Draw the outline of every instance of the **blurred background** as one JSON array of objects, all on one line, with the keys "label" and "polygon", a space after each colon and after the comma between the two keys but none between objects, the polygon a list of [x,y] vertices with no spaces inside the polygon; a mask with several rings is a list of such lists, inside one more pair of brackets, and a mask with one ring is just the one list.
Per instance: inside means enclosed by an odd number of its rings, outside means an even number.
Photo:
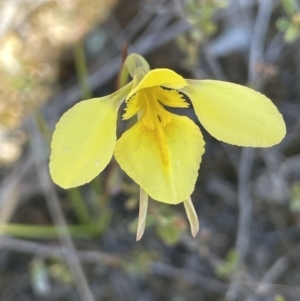
[{"label": "blurred background", "polygon": [[[7,301],[91,301],[95,300],[194,301],[271,301],[300,300],[300,30],[300,0],[26,0],[0,0],[0,259],[0,301]],[[224,80],[249,86],[267,95],[275,104],[283,115],[287,126],[287,135],[279,145],[266,149],[244,149],[218,142],[206,133],[189,109],[186,113],[201,127],[206,143],[206,151],[202,160],[198,181],[192,198],[202,227],[196,237],[192,238],[183,205],[169,206],[150,200],[145,235],[139,243],[135,241],[138,211],[138,187],[120,169],[113,160],[103,173],[88,185],[66,191],[54,185],[48,173],[49,145],[55,125],[62,114],[80,100],[106,95],[115,91],[123,50],[127,43],[129,53],[136,52],[144,56],[152,68],[163,67],[170,68],[187,78]],[[121,120],[118,126],[119,136],[127,127]]]}]

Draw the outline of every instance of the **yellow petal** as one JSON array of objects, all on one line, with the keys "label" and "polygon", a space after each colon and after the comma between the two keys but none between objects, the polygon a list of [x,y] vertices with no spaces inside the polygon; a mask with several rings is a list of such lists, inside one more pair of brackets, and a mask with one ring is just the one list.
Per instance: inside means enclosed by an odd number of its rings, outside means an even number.
[{"label": "yellow petal", "polygon": [[124,121],[129,119],[138,113],[143,108],[143,104],[142,102],[143,100],[136,96],[138,95],[136,94],[132,96],[126,104],[127,105],[125,109],[125,113],[122,116]]},{"label": "yellow petal", "polygon": [[98,175],[107,165],[111,159],[115,147],[116,139],[116,122],[118,109],[124,99],[131,88],[132,84],[128,84],[127,86],[108,96],[101,98],[96,98],[80,102],[64,114],[57,124],[51,143],[50,172],[52,178],[54,182],[65,189],[82,185],[90,181]]},{"label": "yellow petal", "polygon": [[236,84],[221,81],[207,80],[200,81],[188,80],[189,85],[180,91],[187,94],[191,100],[199,120],[209,133],[217,139],[235,145],[251,147],[266,147],[274,145],[280,142],[286,134],[286,128],[282,116],[277,109],[269,99],[263,95],[249,88]]},{"label": "yellow petal", "polygon": [[155,91],[155,95],[156,97],[164,106],[181,108],[185,108],[189,107],[189,103],[186,102],[184,96],[181,94],[176,90],[167,90],[160,87],[156,87]]},{"label": "yellow petal", "polygon": [[194,189],[194,186],[197,178],[199,166],[204,149],[204,142],[199,128],[190,120],[186,117],[179,116],[172,114],[172,121],[163,128],[151,130],[144,126],[143,122],[139,121],[131,128],[123,134],[116,144],[115,157],[123,170],[137,183],[142,187],[149,196],[156,200],[171,204],[177,204],[189,198]]},{"label": "yellow petal", "polygon": [[127,100],[138,91],[147,88],[158,86],[162,86],[174,89],[178,89],[182,88],[187,85],[186,80],[173,71],[169,69],[153,69],[145,75],[143,79],[140,82],[134,89],[130,91],[129,95],[127,96]]}]

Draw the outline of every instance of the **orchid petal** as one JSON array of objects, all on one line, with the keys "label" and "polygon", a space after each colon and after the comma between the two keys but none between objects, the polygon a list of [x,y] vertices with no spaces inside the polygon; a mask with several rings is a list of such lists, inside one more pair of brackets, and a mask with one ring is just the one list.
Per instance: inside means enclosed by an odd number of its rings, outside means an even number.
[{"label": "orchid petal", "polygon": [[80,102],[65,113],[57,124],[52,140],[51,145],[52,150],[50,160],[50,171],[53,181],[61,187],[66,189],[82,185],[90,181],[98,175],[107,165],[112,157],[116,141],[116,122],[118,109],[132,87],[131,83],[114,93],[108,96],[100,98],[96,98]]},{"label": "orchid petal", "polygon": [[277,109],[269,99],[263,95],[249,88],[236,84],[226,82],[210,80],[197,81],[195,80],[188,80],[189,85],[180,90],[189,97],[193,105],[200,122],[211,135],[217,139],[235,145],[250,147],[266,147],[274,145],[280,142],[286,134],[286,128],[282,116]]},{"label": "orchid petal", "polygon": [[161,68],[163,69],[154,69],[148,72],[135,88],[131,90],[131,91],[127,97],[127,100],[133,95],[137,92],[143,89],[158,86],[162,86],[167,87],[173,89],[178,89],[182,88],[187,85],[187,84],[184,78],[179,75],[175,72],[169,69],[165,69]]},{"label": "orchid petal", "polygon": [[136,183],[140,185],[149,196],[156,200],[171,204],[177,204],[189,198],[194,189],[195,183],[198,175],[198,171],[201,160],[201,156],[204,152],[204,142],[199,128],[188,118],[172,114],[172,121],[164,127],[152,129],[147,128],[140,120],[133,127],[126,131],[116,143],[115,158],[121,167]]}]

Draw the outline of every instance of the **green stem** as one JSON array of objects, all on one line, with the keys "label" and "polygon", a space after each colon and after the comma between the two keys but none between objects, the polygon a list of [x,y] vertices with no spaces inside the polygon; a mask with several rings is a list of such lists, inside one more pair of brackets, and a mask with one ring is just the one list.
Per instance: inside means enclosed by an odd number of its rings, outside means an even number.
[{"label": "green stem", "polygon": [[40,112],[40,107],[36,106],[33,111],[34,111],[34,116],[38,127],[40,132],[41,132],[47,145],[47,147],[50,147],[51,140],[52,134],[50,129],[41,111]]},{"label": "green stem", "polygon": [[[77,75],[83,99],[87,99],[92,98],[92,92],[88,80],[88,72],[85,55],[83,42],[80,42],[75,45],[74,52]],[[93,224],[94,222],[90,216],[90,215],[84,200],[78,188],[73,188],[75,189],[70,190],[69,193],[70,198],[77,217],[81,223],[86,224]]]},{"label": "green stem", "polygon": [[129,75],[128,70],[125,64],[123,64],[119,74],[119,81],[118,85],[119,87],[117,88],[121,88],[125,86],[128,82]]},{"label": "green stem", "polygon": [[69,190],[68,189],[68,194],[73,207],[75,211],[76,216],[79,222],[82,224],[88,225],[89,224],[93,224],[94,222],[89,213],[88,209],[84,200],[81,193],[79,188],[74,188]]},{"label": "green stem", "polygon": [[86,60],[84,51],[84,47],[82,42],[79,42],[76,46],[75,44],[74,52],[75,58],[75,62],[79,83],[82,93],[83,98],[86,99],[92,98],[92,92],[89,85],[88,80],[88,73],[86,64]]},{"label": "green stem", "polygon": [[[8,235],[16,237],[25,238],[48,239],[58,238],[57,232],[60,231],[60,227],[48,226],[33,225],[21,224],[0,224],[0,234],[4,235]],[[98,234],[98,230],[95,226],[89,225],[76,225],[68,227],[68,231],[72,237],[86,238],[87,237],[95,236]]]}]

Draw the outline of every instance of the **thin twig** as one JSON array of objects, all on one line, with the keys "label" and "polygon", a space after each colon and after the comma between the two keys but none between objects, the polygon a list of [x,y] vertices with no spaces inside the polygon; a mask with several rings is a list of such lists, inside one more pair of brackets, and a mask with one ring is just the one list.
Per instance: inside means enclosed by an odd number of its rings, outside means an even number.
[{"label": "thin twig", "polygon": [[20,188],[20,184],[22,180],[32,165],[33,161],[33,155],[29,154],[24,156],[24,157],[14,168],[11,172],[4,180],[0,187],[0,224],[4,224],[9,221],[17,205],[19,200],[19,196],[21,192]]},{"label": "thin twig", "polygon": [[[254,157],[254,150],[246,147],[242,152],[240,164],[238,172],[238,199],[239,207],[238,230],[236,241],[237,256],[239,261],[236,270],[236,274],[233,278],[237,277],[240,269],[244,263],[248,250],[250,242],[250,228],[252,216],[252,201],[250,191],[250,179]],[[263,61],[263,47],[269,23],[272,10],[272,0],[260,0],[258,12],[254,27],[250,49],[248,73],[249,83],[255,88],[259,90],[261,89],[261,80],[256,71],[256,64]],[[227,300],[232,301],[236,300],[237,296],[237,282],[233,282],[226,296]]]},{"label": "thin twig", "polygon": [[[0,248],[18,252],[21,252],[31,254],[42,257],[57,257],[63,259],[67,256],[69,256],[70,252],[68,249],[57,246],[52,246],[21,239],[14,238],[3,236],[0,241]],[[82,251],[77,250],[76,255],[81,262],[97,264],[98,263],[109,265],[116,265],[122,261],[118,257],[97,251],[86,250]]]},{"label": "thin twig", "polygon": [[67,225],[60,205],[58,197],[49,175],[48,168],[46,167],[44,157],[40,157],[49,154],[45,148],[45,144],[42,138],[34,120],[32,119],[28,124],[31,141],[32,151],[34,155],[35,163],[39,179],[40,179],[42,188],[51,216],[55,226],[59,227],[57,231],[61,245],[65,249],[69,251],[65,258],[73,278],[75,286],[82,301],[95,301],[89,287],[75,250],[74,244],[68,231]]},{"label": "thin twig", "polygon": [[[254,157],[254,153],[253,149],[243,149],[238,175],[239,179],[239,204],[240,208],[239,227],[239,231],[237,237],[237,247],[240,252],[240,259],[243,263],[249,245],[249,232],[252,210],[252,201],[250,195],[250,176]],[[257,77],[257,73],[255,67],[257,62],[261,62],[263,59],[263,46],[269,23],[272,10],[272,0],[259,0],[259,9],[254,28],[253,37],[250,49],[249,60],[249,81],[252,86],[259,90],[261,88],[260,83],[256,81]],[[247,242],[243,237],[246,233],[248,236]]]},{"label": "thin twig", "polygon": [[262,86],[262,78],[256,71],[258,63],[262,63],[264,58],[264,43],[268,28],[271,16],[273,0],[259,0],[259,8],[258,13],[254,27],[252,40],[250,48],[249,60],[248,77],[249,82],[252,86],[258,90],[260,90]]},{"label": "thin twig", "polygon": [[[156,275],[178,281],[184,281],[192,285],[194,285],[208,292],[216,293],[222,295],[226,292],[229,287],[227,283],[200,275],[194,271],[183,269],[178,268],[162,262],[150,262],[150,273]],[[285,294],[295,298],[300,296],[300,288],[291,286],[283,285],[279,285],[268,283],[264,283],[259,291],[259,295],[276,294]],[[254,281],[236,281],[237,285],[236,290],[240,293],[252,293],[259,283]]]},{"label": "thin twig", "polygon": [[[148,263],[150,264],[150,274],[179,281],[184,281],[192,285],[199,286],[204,290],[222,295],[228,290],[229,286],[227,283],[200,275],[196,272],[185,269],[181,269],[165,263],[156,261]],[[260,295],[280,293],[288,292],[289,293],[296,296],[300,293],[299,288],[295,287],[271,284],[270,282],[274,282],[285,270],[288,266],[290,253],[295,255],[299,255],[300,246],[298,245],[287,254],[278,259],[260,282],[248,281],[238,281],[238,290],[241,292],[252,292],[255,290]],[[34,255],[44,257],[57,257],[63,259],[71,253],[68,249],[55,246],[51,246],[39,243],[4,236],[0,243],[0,248]],[[102,264],[116,266],[123,266],[127,263],[123,259],[117,256],[104,253],[97,251],[84,250],[80,251],[76,250],[76,255],[81,262],[95,264],[101,263]]]},{"label": "thin twig", "polygon": [[238,202],[239,206],[238,229],[236,241],[236,249],[238,260],[238,264],[236,268],[236,275],[233,276],[234,281],[231,286],[226,296],[227,300],[233,301],[237,298],[238,288],[238,282],[234,280],[239,276],[239,269],[243,266],[248,250],[250,242],[250,228],[252,216],[252,210],[253,206],[250,191],[250,180],[254,158],[254,150],[250,148],[244,148],[242,151],[240,165],[238,171]]},{"label": "thin twig", "polygon": [[209,49],[205,43],[203,46],[202,44],[202,50],[206,60],[212,72],[214,77],[217,79],[225,81],[226,79],[226,77],[220,65],[216,59],[209,50]]},{"label": "thin twig", "polygon": [[191,284],[199,286],[205,290],[211,292],[217,293],[223,295],[227,291],[229,287],[226,283],[216,280],[200,275],[193,271],[186,270],[174,267],[170,265],[160,262],[152,262],[150,266],[150,271],[152,274],[157,275],[171,279],[185,281]]},{"label": "thin twig", "polygon": [[252,201],[250,193],[250,186],[252,169],[254,158],[254,150],[251,148],[243,148],[241,156],[241,160],[238,175],[238,197],[239,209],[238,230],[236,242],[236,245],[239,261],[242,265],[243,264],[248,251],[249,244],[250,238],[250,229],[252,210]]},{"label": "thin twig", "polygon": [[[295,247],[286,254],[280,257],[271,267],[258,284],[254,290],[255,293],[258,294],[266,293],[266,290],[268,290],[270,285],[270,283],[275,282],[287,269],[291,263],[292,262],[291,258],[293,258],[293,261],[296,256],[298,256],[299,258],[300,244]],[[250,296],[245,301],[249,301],[253,300]],[[297,297],[298,298],[299,294]]]},{"label": "thin twig", "polygon": [[[276,281],[286,270],[290,264],[294,260],[296,256],[299,257],[300,251],[300,245],[298,245],[295,247],[286,254],[282,256],[278,259],[276,261],[264,276],[261,281],[263,283],[270,283]],[[259,291],[260,286],[258,286],[257,291]]]}]

